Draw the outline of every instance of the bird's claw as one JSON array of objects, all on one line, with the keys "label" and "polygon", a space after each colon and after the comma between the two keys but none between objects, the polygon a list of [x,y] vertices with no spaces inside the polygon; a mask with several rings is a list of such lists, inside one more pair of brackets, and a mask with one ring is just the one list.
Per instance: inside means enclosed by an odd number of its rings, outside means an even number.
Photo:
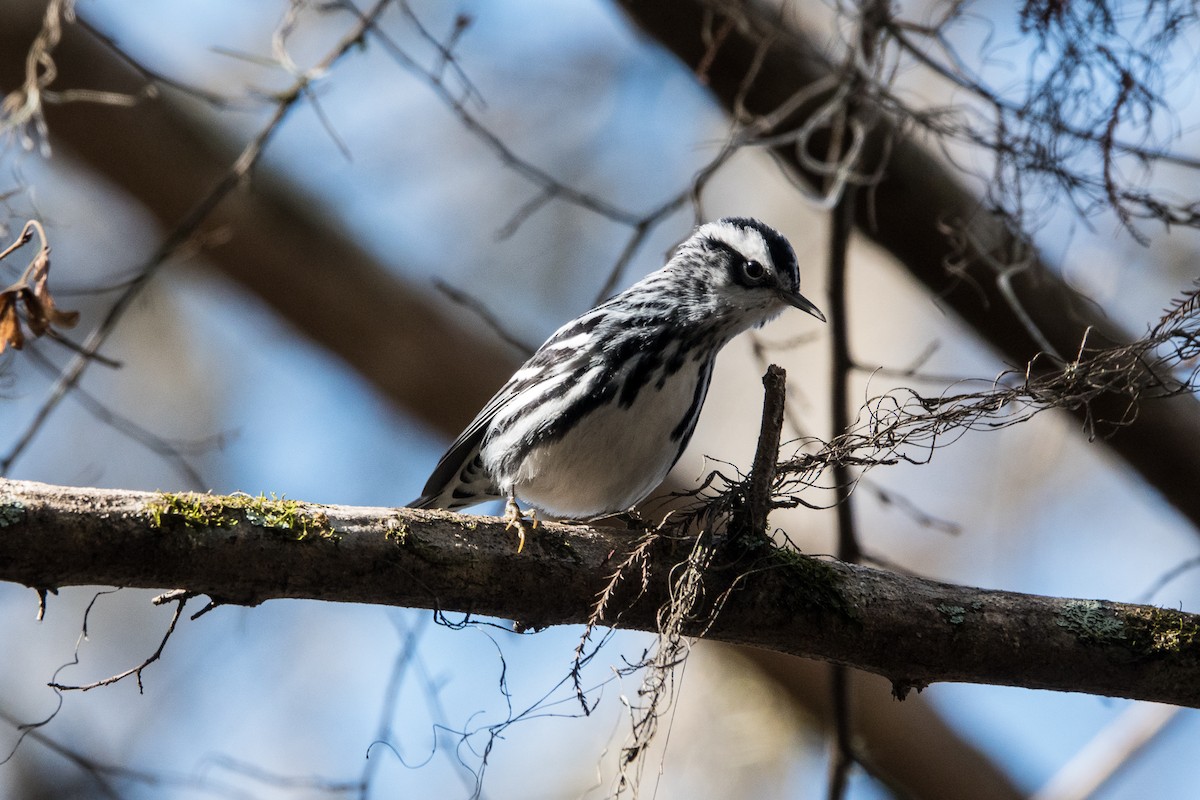
[{"label": "bird's claw", "polygon": [[530,509],[527,518],[511,497],[506,503],[505,514],[506,530],[516,529],[518,537],[518,554],[522,553],[526,540],[526,534],[540,527],[540,522],[534,509]]}]

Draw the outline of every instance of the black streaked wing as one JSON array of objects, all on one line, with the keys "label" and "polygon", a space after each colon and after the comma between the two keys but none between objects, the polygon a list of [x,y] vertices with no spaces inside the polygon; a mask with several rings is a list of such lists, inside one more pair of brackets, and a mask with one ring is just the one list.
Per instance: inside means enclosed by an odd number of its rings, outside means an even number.
[{"label": "black streaked wing", "polygon": [[[512,397],[514,381],[510,380],[497,392],[439,460],[418,499],[409,503],[407,507],[416,508],[448,507],[438,502],[447,491],[452,489],[452,485],[460,482],[460,476],[478,456],[486,432],[500,407]],[[460,507],[499,498],[497,491],[493,485],[490,492],[473,501],[456,504]]]},{"label": "black streaked wing", "polygon": [[[561,326],[491,399],[451,446],[435,467],[419,498],[407,505],[413,508],[430,508],[435,507],[460,508],[501,497],[494,483],[471,499],[452,496],[456,485],[474,483],[483,486],[482,464],[473,467],[484,438],[496,415],[503,406],[520,393],[531,388],[545,378],[547,370],[563,356],[552,348],[555,344],[582,333],[592,332],[606,317],[606,307],[612,304],[611,300]],[[530,368],[536,368],[536,372],[529,373]]]}]

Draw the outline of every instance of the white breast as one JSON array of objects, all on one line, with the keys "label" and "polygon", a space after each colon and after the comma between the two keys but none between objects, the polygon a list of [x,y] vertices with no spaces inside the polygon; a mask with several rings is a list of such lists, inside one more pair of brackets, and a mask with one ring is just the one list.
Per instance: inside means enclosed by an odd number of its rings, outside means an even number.
[{"label": "white breast", "polygon": [[674,462],[680,444],[670,436],[684,418],[693,401],[701,371],[701,364],[690,360],[659,389],[651,383],[643,387],[629,409],[614,403],[602,406],[580,420],[577,426],[562,438],[536,448],[521,462],[514,484],[518,498],[553,515],[568,518],[584,518],[627,510],[643,499],[661,483]]}]

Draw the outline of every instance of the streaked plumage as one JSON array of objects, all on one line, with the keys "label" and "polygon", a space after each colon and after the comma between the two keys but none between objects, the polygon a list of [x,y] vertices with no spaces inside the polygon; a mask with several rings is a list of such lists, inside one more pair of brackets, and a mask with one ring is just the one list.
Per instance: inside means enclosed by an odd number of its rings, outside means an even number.
[{"label": "streaked plumage", "polygon": [[799,272],[794,253],[784,237],[760,221],[746,218],[728,218],[701,226],[677,250],[664,267],[557,330],[487,404],[438,463],[415,507],[456,509],[512,495],[554,516],[581,519],[629,510],[653,491],[680,457],[693,432],[707,393],[715,355],[735,335],[769,321],[789,305],[825,319],[799,292]]}]

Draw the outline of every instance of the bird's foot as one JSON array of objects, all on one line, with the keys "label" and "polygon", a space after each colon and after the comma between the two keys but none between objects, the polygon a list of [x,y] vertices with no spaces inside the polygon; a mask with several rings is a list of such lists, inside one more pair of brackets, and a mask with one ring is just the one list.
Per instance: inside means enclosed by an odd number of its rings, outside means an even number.
[{"label": "bird's foot", "polygon": [[522,552],[525,545],[527,532],[531,533],[540,526],[535,509],[530,509],[528,518],[521,510],[514,499],[510,497],[506,502],[504,518],[506,522],[506,530],[516,529],[518,537],[518,555]]}]

